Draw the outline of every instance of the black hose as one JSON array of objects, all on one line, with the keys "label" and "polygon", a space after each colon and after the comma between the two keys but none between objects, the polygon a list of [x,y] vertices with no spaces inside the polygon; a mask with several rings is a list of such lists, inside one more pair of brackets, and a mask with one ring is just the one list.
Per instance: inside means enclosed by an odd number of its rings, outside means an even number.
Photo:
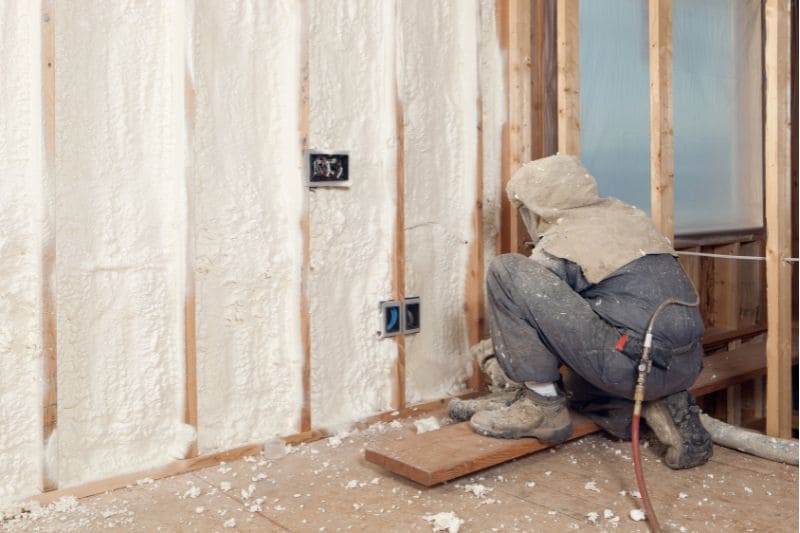
[{"label": "black hose", "polygon": [[646,379],[651,368],[650,351],[652,344],[652,330],[657,317],[668,305],[680,305],[688,307],[695,307],[700,304],[697,296],[694,302],[688,302],[671,298],[664,301],[657,307],[650,318],[644,339],[642,357],[638,366],[638,374],[634,394],[634,402],[632,426],[632,437],[633,459],[636,478],[647,520],[653,533],[660,533],[661,531],[655,512],[652,507],[646,486],[641,461],[639,443],[639,434],[642,405],[644,400]]}]

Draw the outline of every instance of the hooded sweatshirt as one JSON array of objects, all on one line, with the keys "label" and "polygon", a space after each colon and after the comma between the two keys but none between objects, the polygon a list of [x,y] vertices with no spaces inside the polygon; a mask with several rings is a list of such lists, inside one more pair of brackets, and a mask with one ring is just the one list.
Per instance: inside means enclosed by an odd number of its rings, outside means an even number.
[{"label": "hooded sweatshirt", "polygon": [[512,177],[507,186],[509,201],[519,210],[531,236],[539,249],[553,256],[569,260],[579,265],[589,283],[596,283],[629,262],[648,254],[675,254],[667,238],[660,233],[644,212],[615,198],[602,198],[597,195],[596,182],[575,156],[555,155],[524,164]]},{"label": "hooded sweatshirt", "polygon": [[[696,291],[675,258],[673,248],[643,212],[614,198],[600,198],[597,194],[595,181],[574,156],[556,155],[528,163],[518,170],[509,182],[507,190],[511,203],[518,208],[536,245],[532,257],[562,278],[588,302],[596,313],[618,329],[621,335],[632,340],[621,343],[618,349],[636,360],[641,354],[641,341],[649,320],[661,302],[673,298],[689,302],[696,300]],[[654,359],[659,366],[668,367],[673,353],[684,353],[697,346],[703,334],[703,322],[697,307],[670,305],[663,310],[654,325]]]}]

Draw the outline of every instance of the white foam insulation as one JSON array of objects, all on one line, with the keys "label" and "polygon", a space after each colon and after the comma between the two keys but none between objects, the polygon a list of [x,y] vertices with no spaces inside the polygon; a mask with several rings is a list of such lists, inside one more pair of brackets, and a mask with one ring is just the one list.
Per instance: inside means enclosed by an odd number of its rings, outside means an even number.
[{"label": "white foam insulation", "polygon": [[175,2],[143,1],[125,3],[59,2],[56,14],[56,259],[58,346],[58,485],[62,487],[164,464],[183,454],[192,435],[183,424],[183,319],[186,227],[183,158],[183,110],[182,13]]},{"label": "white foam insulation", "polygon": [[[391,410],[397,386],[398,343],[377,336],[379,302],[392,297],[395,269],[404,265],[405,295],[421,297],[422,331],[406,338],[406,397],[410,404],[461,392],[471,372],[464,308],[478,186],[482,171],[485,258],[494,254],[498,222],[501,139],[504,116],[502,54],[498,45],[493,1],[473,0],[198,2],[54,2],[56,156],[52,174],[43,162],[41,8],[37,2],[0,2],[0,318],[0,500],[14,500],[40,491],[45,476],[62,488],[163,465],[183,457],[196,438],[201,455],[300,432],[304,397],[303,283],[309,307],[311,427],[336,430],[366,416]],[[43,451],[42,344],[43,246],[56,240],[54,286],[57,334],[57,427]],[[302,153],[305,115],[308,148],[345,151],[350,155],[350,187],[337,189],[305,187]],[[186,380],[185,311],[195,304],[198,428],[185,425]],[[398,218],[398,155],[402,160],[404,212]],[[402,109],[404,153],[398,154],[397,109]],[[404,238],[405,256],[395,257],[396,236]],[[307,215],[310,242],[304,242],[302,224]],[[306,246],[309,278],[303,279]]]},{"label": "white foam insulation", "polygon": [[397,344],[392,340],[377,337],[379,301],[391,298],[396,204],[396,151],[394,57],[394,6],[392,2],[314,0],[310,4],[309,91],[309,148],[349,151],[350,188],[314,188],[310,194],[310,293],[312,423],[320,427],[334,427],[382,411],[390,410],[393,387],[391,373],[397,357]]},{"label": "white foam insulation", "polygon": [[410,0],[398,3],[399,44],[398,51],[399,93],[405,116],[405,294],[421,297],[421,332],[406,339],[406,392],[409,402],[423,401],[461,392],[471,372],[464,308],[468,253],[474,234],[471,224],[476,200],[478,109],[478,68],[479,9],[476,1]]},{"label": "white foam insulation", "polygon": [[300,329],[303,247],[301,230],[303,186],[300,174],[300,103],[301,5],[288,0],[272,2],[203,2],[195,7],[191,49],[196,114],[191,152],[194,182],[190,196],[195,206],[197,313],[197,348],[199,443],[202,453],[298,432],[302,395],[302,370],[303,352]]},{"label": "white foam insulation", "polygon": [[0,504],[39,492],[42,484],[42,442],[43,436],[42,395],[34,393],[42,388],[41,274],[42,218],[42,149],[40,11],[35,2],[2,2],[0,8],[0,97],[3,108],[0,112]]}]

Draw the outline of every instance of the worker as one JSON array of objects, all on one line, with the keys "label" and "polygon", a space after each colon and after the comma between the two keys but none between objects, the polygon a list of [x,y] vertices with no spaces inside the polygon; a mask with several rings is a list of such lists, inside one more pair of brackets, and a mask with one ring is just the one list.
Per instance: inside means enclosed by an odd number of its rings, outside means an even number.
[{"label": "worker", "polygon": [[630,440],[634,390],[646,329],[658,306],[670,298],[692,305],[667,305],[654,317],[651,354],[652,366],[647,377],[642,416],[666,449],[665,463],[672,468],[688,468],[705,463],[712,455],[712,440],[700,422],[699,409],[688,391],[703,366],[702,336],[704,331],[694,288],[674,255],[674,248],[642,211],[615,198],[598,197],[595,180],[574,156],[556,155],[525,164],[513,176],[506,189],[511,203],[518,210],[535,245],[529,258],[519,254],[501,254],[490,263],[486,283],[491,344],[484,342],[476,353],[495,393],[485,399],[452,401],[449,407],[450,417],[469,421],[475,432],[497,438],[535,437],[548,443],[566,440],[574,431],[568,407],[585,414],[616,437]]}]

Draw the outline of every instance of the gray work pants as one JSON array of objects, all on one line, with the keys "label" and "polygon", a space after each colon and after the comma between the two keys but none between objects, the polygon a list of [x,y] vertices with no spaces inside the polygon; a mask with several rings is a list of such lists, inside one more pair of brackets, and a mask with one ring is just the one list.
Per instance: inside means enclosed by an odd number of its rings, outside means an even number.
[{"label": "gray work pants", "polygon": [[[514,381],[553,382],[559,380],[561,364],[565,365],[598,391],[607,394],[609,398],[632,399],[637,375],[637,362],[615,349],[621,333],[594,312],[589,304],[561,278],[534,260],[519,254],[504,254],[492,260],[487,276],[487,304],[492,338],[498,361],[505,372]],[[691,353],[684,354],[666,370],[653,365],[647,379],[646,399],[656,399],[686,389],[692,385],[702,366],[702,347],[698,345]]]}]

